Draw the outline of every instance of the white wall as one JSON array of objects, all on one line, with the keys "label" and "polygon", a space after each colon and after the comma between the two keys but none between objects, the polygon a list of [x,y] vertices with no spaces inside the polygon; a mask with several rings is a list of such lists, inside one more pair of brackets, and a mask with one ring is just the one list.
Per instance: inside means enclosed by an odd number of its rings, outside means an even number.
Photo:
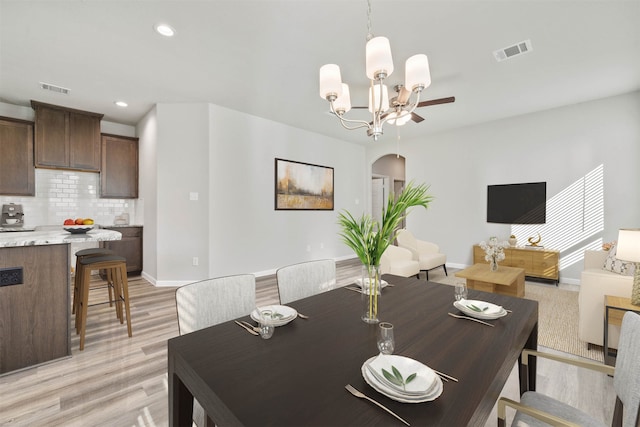
[{"label": "white wall", "polygon": [[[259,274],[273,273],[278,267],[311,259],[328,258],[346,258],[354,256],[338,237],[337,212],[346,208],[358,216],[366,205],[363,199],[368,178],[365,166],[365,149],[360,146],[322,136],[217,106],[204,104],[158,104],[154,116],[156,126],[149,126],[150,118],[140,125],[141,158],[156,155],[156,169],[141,167],[141,195],[145,200],[145,213],[156,216],[157,225],[153,228],[145,217],[145,274],[159,285],[173,285],[207,278],[247,272]],[[274,158],[281,158],[326,166],[334,167],[335,195],[334,211],[275,211],[274,206]],[[147,233],[154,233],[157,239],[155,255],[148,250],[152,237]],[[149,197],[154,190],[158,193],[155,208],[151,207]],[[189,201],[189,193],[198,192],[198,201]],[[150,135],[157,130],[155,150]],[[192,266],[193,256],[199,257],[199,266]],[[148,256],[156,257],[155,263],[147,260]]]},{"label": "white wall", "polygon": [[143,235],[143,276],[154,283],[158,273],[157,236],[158,225],[157,216],[158,209],[157,204],[157,142],[158,136],[156,107],[155,107],[137,124],[137,133],[139,137],[139,196],[138,203],[143,203],[145,207],[143,220],[144,224]]},{"label": "white wall", "polygon": [[[556,236],[542,233],[542,246],[549,242],[560,247],[546,246],[561,250],[561,281],[568,283],[578,283],[583,262],[580,255],[587,244],[598,245],[600,241],[616,240],[619,227],[640,227],[640,169],[637,164],[640,157],[640,91],[628,94],[456,130],[413,141],[402,141],[399,153],[406,158],[406,179],[430,184],[435,199],[428,211],[417,210],[408,217],[407,226],[420,238],[437,242],[448,257],[448,264],[455,266],[469,265],[472,261],[471,246],[493,235],[506,239],[511,232],[510,226],[486,223],[486,185],[526,182],[547,181],[547,200],[561,194],[602,164],[604,172],[604,228],[596,233],[582,234],[572,231],[570,236],[560,242]],[[367,153],[369,167],[381,155],[396,152],[395,142],[371,145]],[[525,244],[527,235],[519,235],[520,242]],[[578,224],[566,224],[571,229]],[[561,208],[568,212],[572,207]]]}]

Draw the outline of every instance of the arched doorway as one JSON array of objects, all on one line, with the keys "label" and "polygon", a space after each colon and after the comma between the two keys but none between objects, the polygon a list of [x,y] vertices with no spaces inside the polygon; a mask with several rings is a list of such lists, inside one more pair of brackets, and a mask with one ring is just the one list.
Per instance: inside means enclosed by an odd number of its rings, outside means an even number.
[{"label": "arched doorway", "polygon": [[[390,192],[396,195],[400,194],[404,187],[405,183],[405,158],[396,154],[389,154],[381,157],[372,164],[371,181],[372,192],[371,197],[371,208],[372,216],[376,221],[381,221],[382,213]],[[400,228],[405,228],[404,220],[400,225]]]}]

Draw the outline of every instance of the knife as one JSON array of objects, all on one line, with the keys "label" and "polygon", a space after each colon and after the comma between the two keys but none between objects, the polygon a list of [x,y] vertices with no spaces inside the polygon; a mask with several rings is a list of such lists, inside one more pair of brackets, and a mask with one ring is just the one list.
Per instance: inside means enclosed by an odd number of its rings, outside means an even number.
[{"label": "knife", "polygon": [[253,335],[258,336],[259,334],[255,331],[254,330],[249,328],[238,321],[234,321],[235,323]]}]

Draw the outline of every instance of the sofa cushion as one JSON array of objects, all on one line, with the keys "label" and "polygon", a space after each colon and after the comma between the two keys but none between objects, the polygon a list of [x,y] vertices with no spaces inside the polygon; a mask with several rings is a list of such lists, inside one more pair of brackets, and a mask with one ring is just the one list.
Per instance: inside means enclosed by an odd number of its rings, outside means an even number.
[{"label": "sofa cushion", "polygon": [[632,262],[623,261],[616,258],[616,245],[614,244],[609,251],[609,253],[603,265],[603,269],[615,273],[625,275],[633,276],[635,271],[635,264]]}]

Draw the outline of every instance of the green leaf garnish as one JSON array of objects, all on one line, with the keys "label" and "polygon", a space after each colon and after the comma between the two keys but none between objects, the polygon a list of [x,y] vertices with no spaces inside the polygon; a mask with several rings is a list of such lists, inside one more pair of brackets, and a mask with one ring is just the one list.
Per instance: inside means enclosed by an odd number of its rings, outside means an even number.
[{"label": "green leaf garnish", "polygon": [[393,374],[382,368],[382,372],[385,378],[393,384],[406,390],[405,386],[416,378],[417,374],[418,373],[414,373],[408,376],[406,380],[405,380],[400,372],[396,367],[392,365],[392,370]]},{"label": "green leaf garnish", "polygon": [[488,308],[488,306],[483,308],[482,309],[472,304],[468,305],[467,306],[467,307],[475,311],[480,312],[486,311]]}]

